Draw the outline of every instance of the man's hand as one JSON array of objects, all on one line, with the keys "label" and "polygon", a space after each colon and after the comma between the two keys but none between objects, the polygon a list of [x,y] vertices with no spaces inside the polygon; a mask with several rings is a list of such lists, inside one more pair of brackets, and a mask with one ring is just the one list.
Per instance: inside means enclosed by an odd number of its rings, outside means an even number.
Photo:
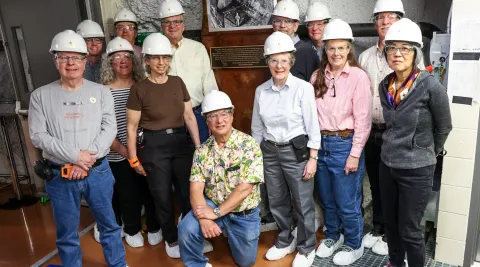
[{"label": "man's hand", "polygon": [[85,174],[85,170],[80,167],[76,165],[73,165],[69,177],[66,179],[73,180],[78,180],[82,179],[86,177]]},{"label": "man's hand", "polygon": [[79,153],[78,160],[76,164],[79,167],[86,171],[88,171],[96,161],[95,154],[96,156],[97,152],[85,150],[81,150]]},{"label": "man's hand", "polygon": [[206,205],[198,205],[192,209],[194,214],[198,220],[202,219],[213,220],[211,221],[218,219],[218,217],[214,214],[213,210],[210,206]]},{"label": "man's hand", "polygon": [[359,162],[359,158],[349,155],[346,162],[346,165],[344,169],[345,171],[345,175],[348,175],[349,173],[356,172],[358,169]]},{"label": "man's hand", "polygon": [[207,238],[212,238],[220,236],[220,235],[222,232],[220,228],[214,221],[205,219],[200,219],[199,222],[204,237]]},{"label": "man's hand", "polygon": [[313,159],[309,159],[306,165],[305,166],[303,174],[303,180],[306,181],[307,181],[313,177],[314,177],[315,174],[317,169],[317,160]]},{"label": "man's hand", "polygon": [[141,164],[139,165],[138,166],[134,168],[137,173],[143,176],[147,176],[146,172]]}]

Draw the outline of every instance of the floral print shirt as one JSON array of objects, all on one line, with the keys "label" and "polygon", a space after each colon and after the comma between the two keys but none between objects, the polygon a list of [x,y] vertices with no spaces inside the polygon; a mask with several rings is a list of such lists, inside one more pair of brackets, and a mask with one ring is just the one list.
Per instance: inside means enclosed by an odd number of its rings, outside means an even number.
[{"label": "floral print shirt", "polygon": [[237,207],[232,212],[238,212],[256,208],[261,201],[259,184],[264,182],[264,178],[263,159],[261,150],[254,138],[233,128],[232,133],[223,148],[219,148],[212,135],[200,148],[195,151],[190,180],[192,182],[205,182],[204,194],[217,205],[220,206],[229,196],[239,184],[248,183],[254,184],[251,194]]}]

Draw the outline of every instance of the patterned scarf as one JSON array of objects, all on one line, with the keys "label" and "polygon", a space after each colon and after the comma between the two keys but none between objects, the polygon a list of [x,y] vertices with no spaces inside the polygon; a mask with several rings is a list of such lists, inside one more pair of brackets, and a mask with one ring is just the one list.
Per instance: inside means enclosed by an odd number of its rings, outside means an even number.
[{"label": "patterned scarf", "polygon": [[395,89],[395,85],[394,87],[396,77],[395,72],[389,74],[388,79],[389,83],[388,85],[387,100],[389,104],[396,108],[402,100],[406,97],[410,90],[412,85],[420,73],[420,70],[416,67],[415,66],[407,79],[406,79],[398,89]]}]

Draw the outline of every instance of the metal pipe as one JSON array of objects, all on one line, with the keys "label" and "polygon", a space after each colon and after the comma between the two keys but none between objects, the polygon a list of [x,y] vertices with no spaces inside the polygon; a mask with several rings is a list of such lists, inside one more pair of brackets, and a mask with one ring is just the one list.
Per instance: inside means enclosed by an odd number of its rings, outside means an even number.
[{"label": "metal pipe", "polygon": [[22,198],[22,193],[20,187],[19,181],[18,180],[16,168],[10,144],[10,142],[7,131],[6,126],[5,117],[1,117],[1,128],[4,142],[7,153],[7,155],[9,166],[10,174],[11,172],[12,185],[14,189],[16,196],[17,200],[21,200]]},{"label": "metal pipe", "polygon": [[19,124],[19,120],[18,116],[15,116],[14,118],[15,128],[16,129],[15,131],[18,142],[19,140],[19,144],[21,151],[22,155],[22,159],[27,177],[28,177],[28,180],[31,192],[34,192],[33,189],[31,178],[29,171],[28,164],[26,159],[27,157],[25,153],[25,149],[24,148],[25,142],[22,142],[21,135],[20,136],[21,129],[21,125]]}]

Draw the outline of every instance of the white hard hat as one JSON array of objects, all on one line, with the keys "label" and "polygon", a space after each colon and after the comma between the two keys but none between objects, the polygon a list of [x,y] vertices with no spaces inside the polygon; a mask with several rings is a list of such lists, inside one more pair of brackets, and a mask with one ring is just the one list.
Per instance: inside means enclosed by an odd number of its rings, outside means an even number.
[{"label": "white hard hat", "polygon": [[115,14],[114,19],[114,24],[118,23],[119,22],[132,22],[136,24],[137,24],[137,19],[135,14],[131,11],[125,8],[122,8]]},{"label": "white hard hat", "polygon": [[384,45],[388,41],[400,41],[417,43],[422,49],[423,46],[422,33],[418,25],[407,18],[403,18],[395,23],[391,25],[388,30],[384,40]]},{"label": "white hard hat", "polygon": [[53,54],[56,52],[75,52],[84,54],[88,54],[87,46],[85,40],[78,34],[71,30],[65,30],[55,35],[55,37],[53,38],[49,52]]},{"label": "white hard hat", "polygon": [[121,51],[128,51],[134,53],[134,50],[130,42],[120,37],[116,37],[110,41],[107,45],[106,51],[107,55],[111,55],[113,53]]},{"label": "white hard hat", "polygon": [[84,38],[101,37],[103,38],[104,36],[103,30],[99,24],[91,20],[86,19],[77,25],[76,32],[79,34]]},{"label": "white hard hat", "polygon": [[144,39],[142,50],[142,54],[147,55],[145,54],[152,55],[168,55],[172,56],[173,54],[171,44],[167,37],[160,33],[153,33],[149,35]]},{"label": "white hard hat", "polygon": [[266,56],[279,53],[288,52],[292,52],[296,51],[296,49],[291,38],[291,37],[284,33],[278,31],[273,33],[266,39],[264,46],[264,56]]},{"label": "white hard hat", "polygon": [[160,19],[166,18],[168,17],[180,15],[185,13],[181,4],[176,0],[164,0],[164,1],[160,3],[159,15]]},{"label": "white hard hat", "polygon": [[353,41],[354,39],[352,30],[349,24],[344,21],[340,19],[333,19],[327,24],[324,30],[323,37],[323,41],[339,39],[343,39]]},{"label": "white hard hat", "polygon": [[272,15],[284,17],[296,20],[299,20],[299,9],[296,3],[292,0],[283,0],[279,2],[278,2],[275,7]]},{"label": "white hard hat", "polygon": [[405,15],[404,7],[402,1],[400,0],[378,0],[375,5],[373,13],[374,14],[385,12],[397,12],[402,14],[402,16]]},{"label": "white hard hat", "polygon": [[221,91],[217,90],[213,90],[205,96],[202,103],[202,110],[201,114],[203,115],[210,112],[217,110],[230,108],[234,108],[233,104],[232,104],[231,100],[227,94]]},{"label": "white hard hat", "polygon": [[308,7],[305,19],[305,22],[316,21],[331,19],[331,16],[327,6],[319,2],[314,2]]}]

